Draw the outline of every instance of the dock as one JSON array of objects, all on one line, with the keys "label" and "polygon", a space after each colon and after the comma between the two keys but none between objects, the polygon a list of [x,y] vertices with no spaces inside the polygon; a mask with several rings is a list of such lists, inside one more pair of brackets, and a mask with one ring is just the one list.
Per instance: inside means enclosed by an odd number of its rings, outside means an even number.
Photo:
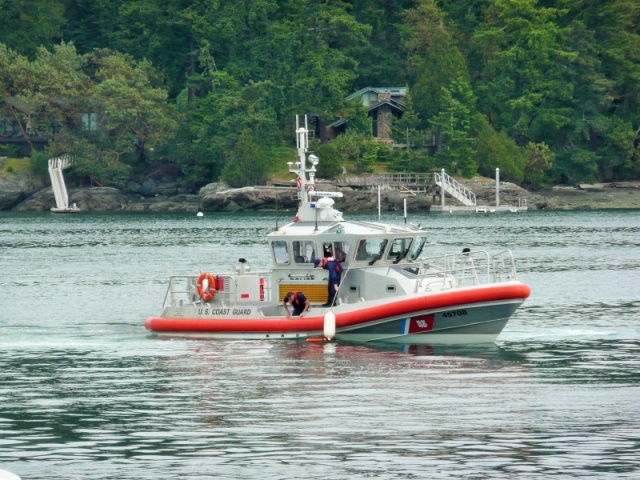
[{"label": "dock", "polygon": [[[399,192],[400,196],[407,198],[422,195],[434,197],[429,211],[433,213],[491,213],[506,212],[513,213],[524,212],[528,210],[526,198],[520,198],[517,205],[505,205],[500,203],[500,194],[499,169],[496,169],[496,201],[495,205],[478,204],[476,194],[470,189],[441,169],[439,172],[425,173],[378,173],[355,176],[342,176],[332,182],[336,189],[349,188],[356,190],[391,190]],[[283,183],[279,186],[289,186]]]}]

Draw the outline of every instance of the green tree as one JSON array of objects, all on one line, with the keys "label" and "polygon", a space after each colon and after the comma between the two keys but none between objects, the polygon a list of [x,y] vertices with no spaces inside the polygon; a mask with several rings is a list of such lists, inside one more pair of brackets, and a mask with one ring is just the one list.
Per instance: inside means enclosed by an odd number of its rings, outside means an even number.
[{"label": "green tree", "polygon": [[479,126],[476,130],[477,139],[476,148],[476,158],[479,173],[488,177],[493,177],[496,168],[500,168],[501,176],[513,182],[522,182],[524,178],[524,171],[527,163],[527,159],[521,148],[504,132],[496,132],[485,118],[477,122]]},{"label": "green tree", "polygon": [[367,35],[372,31],[370,26],[358,23],[348,12],[348,4],[340,1],[330,2],[311,2],[301,5],[297,2],[291,2],[291,13],[283,22],[280,34],[285,33],[289,35],[290,40],[286,43],[291,46],[291,51],[285,53],[292,56],[289,63],[298,66],[290,69],[290,84],[289,97],[291,108],[283,111],[284,116],[292,116],[296,112],[316,112],[322,119],[331,118],[345,105],[345,98],[356,76],[358,62],[355,58],[356,49],[366,44]]},{"label": "green tree", "polygon": [[597,177],[597,164],[598,158],[595,152],[576,147],[573,147],[564,149],[556,154],[552,170],[552,174],[556,182],[564,184],[574,184],[583,182],[587,183],[591,183],[595,181]]},{"label": "green tree", "polygon": [[131,175],[131,167],[121,161],[118,153],[109,149],[102,149],[88,139],[78,136],[68,131],[58,135],[51,141],[48,151],[50,157],[66,154],[72,155],[74,160],[71,171],[72,175],[80,179],[88,178],[91,185],[104,186],[123,187]]},{"label": "green tree", "polygon": [[31,116],[35,113],[36,106],[24,96],[31,97],[31,83],[29,82],[31,66],[27,58],[10,49],[4,44],[0,42],[0,96],[2,116],[9,121],[15,122],[19,127],[21,136],[29,145],[32,151],[34,150],[27,127],[30,123]]},{"label": "green tree", "polygon": [[390,157],[389,166],[390,171],[395,172],[412,172],[427,173],[433,170],[436,166],[435,161],[436,161],[435,157],[429,155],[427,149],[410,149],[412,150],[393,151]]},{"label": "green tree", "polygon": [[4,44],[10,49],[29,58],[33,58],[39,47],[44,46],[49,48],[62,39],[62,32],[66,21],[65,18],[64,3],[48,0],[1,0],[0,9],[2,13],[2,28],[0,28],[0,43]]},{"label": "green tree", "polygon": [[399,144],[407,144],[407,145],[423,147],[425,143],[425,134],[424,130],[420,130],[421,123],[420,118],[414,107],[413,96],[408,88],[402,102],[405,108],[401,118],[394,121],[392,125],[392,137],[395,142]]},{"label": "green tree", "polygon": [[437,145],[436,160],[440,166],[464,177],[471,177],[477,173],[477,166],[475,162],[475,139],[472,134],[472,110],[474,102],[473,94],[468,83],[462,80],[452,81],[450,89],[442,87],[442,99],[443,107],[440,113],[429,120],[429,122],[437,137]]},{"label": "green tree", "polygon": [[317,178],[324,179],[334,179],[343,173],[343,166],[346,170],[346,158],[344,158],[339,150],[339,145],[332,141],[321,143],[312,140],[310,146],[313,151],[316,152],[320,160],[319,164],[317,166]]},{"label": "green tree", "polygon": [[474,48],[482,57],[482,68],[476,83],[476,93],[479,99],[479,110],[486,113],[489,122],[499,130],[505,130],[521,144],[548,135],[570,123],[573,86],[568,80],[567,72],[571,61],[575,60],[578,54],[565,48],[569,30],[561,27],[558,21],[567,11],[558,8],[537,6],[537,0],[491,0],[488,5],[485,15],[486,22],[480,26],[473,36]]},{"label": "green tree", "polygon": [[341,117],[348,120],[346,129],[352,133],[356,133],[365,136],[371,136],[373,128],[371,116],[370,118],[367,107],[362,102],[360,98],[356,98],[346,103],[341,112]]},{"label": "green tree", "polygon": [[415,4],[415,0],[387,0],[383,2],[373,2],[369,0],[350,0],[352,7],[351,12],[357,22],[371,27],[367,35],[367,42],[357,47],[352,56],[358,60],[358,77],[356,81],[359,86],[392,86],[405,85],[408,81],[408,73],[406,67],[408,52],[403,46],[403,23],[405,10]]},{"label": "green tree", "polygon": [[60,2],[50,2],[64,5],[65,28],[62,32],[64,40],[75,45],[79,53],[84,55],[96,49],[115,48],[112,44],[113,39],[118,36],[118,32],[122,30],[122,19],[117,6],[123,4],[122,0],[116,3],[111,0],[64,0]]},{"label": "green tree", "polygon": [[385,154],[386,145],[375,140],[368,134],[361,133],[354,129],[352,130],[347,129],[345,133],[317,147],[316,151],[320,157],[321,161],[318,175],[323,178],[333,178],[342,172],[342,167],[346,168],[348,164],[351,170],[358,174],[363,173],[369,173],[373,171],[373,165],[378,161],[380,156]]},{"label": "green tree", "polygon": [[240,137],[250,131],[255,143],[267,153],[277,142],[279,135],[275,112],[270,104],[269,99],[274,88],[272,82],[250,82],[244,86],[224,71],[210,73],[211,91],[206,97],[182,106],[189,120],[190,130],[190,137],[183,147],[187,154],[185,158],[189,163],[180,160],[183,170],[192,180],[196,181],[195,173],[200,172],[200,183],[205,183],[216,180],[231,157],[230,153],[235,149]]},{"label": "green tree", "polygon": [[92,91],[92,100],[95,106],[100,112],[100,127],[107,137],[101,146],[103,150],[109,150],[115,161],[120,161],[123,155],[136,154],[138,165],[145,166],[147,145],[161,144],[171,138],[178,126],[172,109],[167,103],[167,91],[155,85],[156,72],[148,61],[134,62],[129,56],[114,52],[98,51],[91,58],[91,62],[96,68],[96,84]]},{"label": "green tree", "polygon": [[548,182],[547,172],[551,170],[553,163],[554,155],[546,144],[542,143],[536,144],[530,142],[526,148],[527,164],[524,171],[524,181],[535,186],[540,186],[543,184]]},{"label": "green tree", "polygon": [[273,164],[271,151],[256,143],[253,136],[250,131],[245,130],[240,135],[234,149],[229,152],[229,158],[222,171],[221,179],[234,187],[240,187],[252,185],[258,185],[264,183],[268,178],[273,169]]},{"label": "green tree", "polygon": [[[438,7],[435,0],[419,0],[415,8],[410,9],[406,12],[405,29],[405,46],[409,52],[408,69],[410,76],[410,80],[413,104],[418,118],[425,122],[442,111],[448,99],[442,97],[444,88],[448,88],[454,80],[468,77],[464,57],[458,49],[446,24],[444,14]],[[425,129],[428,125],[424,123],[420,128]]]},{"label": "green tree", "polygon": [[86,100],[92,81],[83,71],[84,59],[78,55],[73,45],[63,43],[54,47],[52,53],[43,47],[39,48],[33,61],[8,49],[0,43],[0,78],[0,87],[3,99],[2,110],[3,116],[17,123],[21,136],[34,152],[35,148],[31,140],[35,136],[46,136],[53,137],[63,129],[76,127],[87,104]]}]

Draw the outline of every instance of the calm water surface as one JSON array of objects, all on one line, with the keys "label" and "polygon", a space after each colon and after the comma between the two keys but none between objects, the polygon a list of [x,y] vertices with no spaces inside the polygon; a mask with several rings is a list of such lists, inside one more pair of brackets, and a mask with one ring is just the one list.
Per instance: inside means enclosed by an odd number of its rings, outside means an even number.
[{"label": "calm water surface", "polygon": [[[495,344],[476,347],[396,347],[288,342],[161,340],[143,330],[144,317],[159,313],[169,274],[229,270],[239,257],[246,257],[256,269],[269,266],[263,237],[275,227],[275,215],[103,215],[0,214],[0,467],[28,479],[382,478],[638,478],[640,474],[640,211],[594,211],[590,212],[537,212],[497,215],[409,215],[430,233],[431,253],[457,252],[466,247],[496,251],[511,248],[517,258],[520,279],[532,286],[532,295],[511,321]],[[402,222],[402,218],[389,214],[383,220]],[[356,218],[375,220],[375,215]]]}]

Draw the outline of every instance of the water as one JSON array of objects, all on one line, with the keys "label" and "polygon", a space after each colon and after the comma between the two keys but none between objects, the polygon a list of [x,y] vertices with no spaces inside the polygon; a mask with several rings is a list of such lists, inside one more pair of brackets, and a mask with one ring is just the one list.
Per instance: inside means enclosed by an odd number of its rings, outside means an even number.
[{"label": "water", "polygon": [[[410,216],[430,231],[431,253],[485,248],[495,251],[511,248],[518,261],[519,277],[532,287],[532,296],[511,320],[495,345],[468,347],[396,347],[288,342],[161,340],[143,330],[144,317],[159,313],[169,273],[224,272],[242,255],[258,269],[269,265],[263,238],[275,225],[274,215],[122,215],[0,214],[0,467],[28,479],[382,478],[639,478],[640,466],[640,211],[586,212],[534,212],[502,215]],[[403,221],[389,214],[385,220]]]}]

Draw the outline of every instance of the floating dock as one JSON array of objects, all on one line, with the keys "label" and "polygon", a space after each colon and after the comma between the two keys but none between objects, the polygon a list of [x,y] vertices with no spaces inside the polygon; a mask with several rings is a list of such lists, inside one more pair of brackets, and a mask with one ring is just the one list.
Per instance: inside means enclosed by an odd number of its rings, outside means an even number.
[{"label": "floating dock", "polygon": [[[478,205],[476,201],[476,197],[475,193],[447,174],[443,168],[440,173],[434,173],[434,183],[439,189],[440,205],[433,204],[429,211],[435,213],[491,213],[508,212],[512,213],[523,212],[528,210],[526,199],[520,199],[518,206],[504,205],[500,205],[499,178],[499,168],[496,168],[496,204],[492,206],[490,205]],[[445,205],[445,199],[447,194],[459,201],[463,205]]]}]

